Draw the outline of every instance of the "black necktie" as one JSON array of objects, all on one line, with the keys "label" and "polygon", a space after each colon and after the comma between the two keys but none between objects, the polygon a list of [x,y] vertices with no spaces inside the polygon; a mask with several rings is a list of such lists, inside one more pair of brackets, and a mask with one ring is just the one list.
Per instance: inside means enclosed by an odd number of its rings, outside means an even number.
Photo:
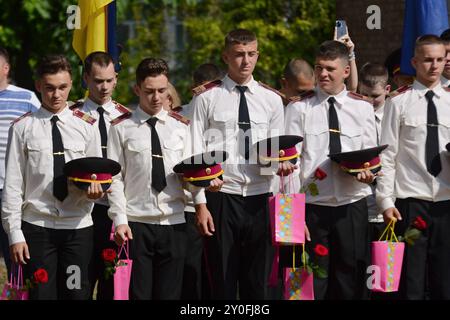
[{"label": "black necktie", "polygon": [[51,118],[52,126],[52,133],[53,155],[53,194],[59,201],[63,201],[66,197],[68,193],[67,178],[63,172],[64,164],[65,166],[64,148],[61,135],[56,122],[60,119],[56,115]]},{"label": "black necktie", "polygon": [[164,164],[163,160],[161,147],[159,137],[155,127],[157,120],[156,116],[151,118],[146,121],[150,125],[151,129],[152,167],[152,186],[156,191],[161,192],[165,188],[167,184],[165,176]]},{"label": "black necktie", "polygon": [[247,90],[247,86],[236,86],[240,93],[239,114],[238,121],[239,129],[243,131],[244,135],[238,140],[242,142],[242,138],[244,138],[244,151],[243,149],[245,159],[249,159],[250,141],[250,134],[245,134],[247,130],[251,128],[250,124],[250,120],[247,102],[245,95],[245,91]]},{"label": "black necktie", "polygon": [[97,108],[97,112],[99,113],[99,128],[101,139],[101,144],[102,154],[103,158],[107,158],[107,131],[104,116],[104,108],[100,106],[100,107]]},{"label": "black necktie", "polygon": [[335,101],[336,101],[334,97],[330,97],[328,100],[329,106],[329,133],[330,139],[329,148],[330,154],[340,153],[341,151],[341,145],[340,136],[339,123],[336,111],[334,105]]},{"label": "black necktie", "polygon": [[442,168],[441,163],[439,152],[438,122],[437,113],[436,107],[433,101],[434,92],[430,90],[425,95],[427,99],[428,103],[427,110],[427,129],[426,148],[425,153],[427,169],[429,173],[436,177],[440,172]]}]

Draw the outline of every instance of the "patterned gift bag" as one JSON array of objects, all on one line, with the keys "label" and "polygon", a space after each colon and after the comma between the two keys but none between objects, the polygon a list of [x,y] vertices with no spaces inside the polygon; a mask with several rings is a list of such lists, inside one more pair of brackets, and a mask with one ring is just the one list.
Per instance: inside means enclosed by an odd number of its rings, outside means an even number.
[{"label": "patterned gift bag", "polygon": [[[23,281],[22,266],[18,264],[17,271],[17,276],[13,276],[13,271],[11,271],[9,283],[5,283],[0,300],[28,300],[29,295],[28,290],[23,288]],[[14,269],[14,266],[11,268]]]},{"label": "patterned gift bag", "polygon": [[[404,242],[398,242],[396,235],[395,237],[394,229],[395,223],[392,219],[378,241],[373,241],[371,245],[372,251],[372,265],[377,266],[377,273],[379,270],[379,274],[375,274],[375,280],[371,290],[378,292],[393,292],[398,291],[399,283],[400,279],[405,245]],[[385,235],[386,241],[381,241]]]},{"label": "patterned gift bag", "polygon": [[[129,257],[129,248],[128,241],[126,241],[126,248],[124,243],[119,250],[118,255],[119,260],[114,275],[114,300],[129,300],[129,289],[131,277],[132,265],[132,261]],[[122,251],[125,253],[126,259],[120,259],[120,255]]]},{"label": "patterned gift bag", "polygon": [[313,273],[308,271],[306,267],[305,250],[303,243],[303,266],[300,268],[295,268],[295,250],[293,250],[293,268],[284,268],[283,281],[284,279],[284,300],[314,300]]}]

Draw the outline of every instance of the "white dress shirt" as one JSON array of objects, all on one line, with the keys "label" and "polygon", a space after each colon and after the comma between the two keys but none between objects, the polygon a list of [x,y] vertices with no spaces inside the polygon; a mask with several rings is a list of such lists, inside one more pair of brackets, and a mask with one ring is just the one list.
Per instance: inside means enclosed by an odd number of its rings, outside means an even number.
[{"label": "white dress shirt", "polygon": [[[191,192],[187,190],[185,190],[184,189],[187,202],[186,201],[185,211],[188,212],[195,213],[195,208]],[[188,119],[191,120],[192,116],[192,109],[190,104],[186,104],[186,105],[181,106],[181,109],[179,113]]]},{"label": "white dress shirt", "polygon": [[[113,177],[113,181],[111,187],[112,193],[108,194],[110,208],[108,212],[115,225],[126,224],[130,221],[135,222],[166,225],[185,223],[184,210],[186,200],[181,176],[173,172],[173,166],[190,156],[190,135],[188,126],[168,115],[168,111],[162,110],[156,115],[158,119],[156,126],[161,146],[167,185],[159,194],[151,185],[152,167],[151,129],[147,121],[151,116],[138,107],[131,117],[111,127],[108,142],[108,157],[120,163],[122,167],[122,172]],[[195,204],[206,203],[203,189],[198,188],[193,194]]]},{"label": "white dress shirt", "polygon": [[[102,105],[97,104],[93,101],[91,99],[87,98],[84,102],[83,106],[80,110],[88,114],[93,118],[97,120],[93,125],[96,129],[98,136],[98,140],[101,145],[101,141],[99,127],[99,122],[98,120],[100,116],[97,110],[98,107],[103,107],[104,111],[105,109],[104,116],[106,129],[108,134],[111,124],[110,122],[128,111],[128,110],[123,107],[119,107],[112,99],[106,103]],[[107,206],[109,206],[106,194],[105,197],[94,202]]]},{"label": "white dress shirt", "polygon": [[[339,165],[329,159],[329,132],[328,113],[329,105],[328,101],[329,96],[316,87],[316,94],[309,98],[305,98],[300,101],[290,103],[285,110],[286,134],[303,136],[304,140],[297,147],[301,152],[300,168],[299,172],[300,178],[300,186],[309,184],[314,176],[315,170],[319,167],[327,173],[325,180],[316,181],[320,194],[314,197],[307,193],[306,198],[307,203],[334,207],[356,202],[372,193],[370,186],[364,183],[358,182],[354,177],[340,169]],[[337,101],[334,103],[339,122],[340,130],[341,151],[346,152],[359,150],[376,146],[376,133],[373,106],[368,102],[350,97],[348,91],[345,89],[333,97]]]},{"label": "white dress shirt", "polygon": [[441,76],[441,85],[444,87],[449,87],[450,85],[450,80],[446,78],[442,75]]},{"label": "white dress shirt", "polygon": [[[193,153],[197,154],[205,151],[224,150],[228,153],[229,157],[223,165],[224,172],[223,177],[224,183],[220,192],[245,196],[251,196],[270,192],[270,184],[273,174],[261,168],[256,162],[256,157],[254,152],[247,161],[239,152],[238,134],[239,130],[238,121],[240,95],[236,83],[227,76],[222,80],[222,84],[194,97],[190,104],[192,109],[192,120],[191,125]],[[284,135],[283,104],[281,98],[274,92],[265,88],[252,78],[249,82],[243,85],[249,87],[245,93],[251,125],[251,135],[253,144],[268,137]]]},{"label": "white dress shirt", "polygon": [[[92,225],[91,213],[94,203],[88,199],[85,192],[76,187],[72,182],[68,181],[68,194],[62,203],[53,196],[53,162],[52,139],[52,124],[50,119],[55,115],[44,108],[40,109],[31,115],[20,120],[11,126],[6,161],[6,180],[3,192],[2,207],[2,220],[4,228],[9,237],[10,245],[19,242],[25,241],[21,228],[21,220],[42,227],[56,229],[78,229],[87,227]],[[67,106],[63,111],[57,114],[59,118],[57,125],[62,137],[64,148],[64,154],[66,163],[74,159],[91,156],[101,156],[100,146],[94,126],[75,116]]]},{"label": "white dress shirt", "polygon": [[432,89],[435,94],[433,100],[436,106],[439,125],[438,129],[440,154],[441,158],[442,170],[436,178],[427,171],[425,159],[425,153],[427,130],[427,107],[428,103],[425,95],[430,89],[416,81],[410,89],[386,101],[385,114],[383,119],[382,128],[381,144],[389,144],[388,148],[381,153],[383,175],[378,178],[376,193],[378,207],[383,211],[394,206],[396,198],[404,199],[409,197],[436,202],[450,199],[450,173],[449,158],[445,146],[450,140],[450,94],[439,84]]}]

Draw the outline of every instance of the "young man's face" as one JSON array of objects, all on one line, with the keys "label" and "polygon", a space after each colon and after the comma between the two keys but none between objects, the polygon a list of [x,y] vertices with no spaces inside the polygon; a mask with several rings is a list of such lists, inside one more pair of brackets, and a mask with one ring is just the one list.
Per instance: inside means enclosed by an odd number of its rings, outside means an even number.
[{"label": "young man's face", "polygon": [[434,84],[438,81],[440,81],[440,77],[443,71],[446,61],[446,54],[445,47],[440,44],[431,44],[427,45],[424,45],[415,50],[415,55],[411,60],[412,64],[416,70],[416,79],[425,85],[430,85]]},{"label": "young man's face", "polygon": [[42,76],[42,78],[37,80],[35,84],[37,91],[41,93],[42,105],[44,108],[53,113],[57,113],[61,111],[66,107],[66,103],[72,86],[72,82],[71,75],[66,71],[60,71],[55,74],[46,74]]},{"label": "young man's face", "polygon": [[257,41],[253,41],[245,44],[236,43],[225,49],[222,56],[224,61],[228,67],[228,74],[232,80],[240,84],[242,84],[250,79],[256,65],[259,56],[258,47]]},{"label": "young man's face", "polygon": [[283,93],[285,94],[287,99],[288,98],[301,94],[301,93],[309,90],[313,90],[315,84],[314,77],[311,78],[306,76],[302,73],[301,73],[294,79],[287,79],[283,78],[281,81]]},{"label": "young man's face", "polygon": [[139,98],[139,103],[142,110],[151,115],[154,115],[160,112],[164,105],[168,104],[169,97],[168,84],[168,80],[167,76],[163,75],[159,75],[154,77],[150,76],[146,77],[145,80],[138,85],[135,85],[134,89],[136,94]]},{"label": "young man's face", "polygon": [[332,60],[326,60],[320,57],[317,57],[315,62],[314,71],[316,80],[320,88],[326,93],[331,95],[335,95],[342,91],[344,87],[344,80],[348,77],[350,73],[350,69],[349,65],[345,63],[346,62],[339,58]]},{"label": "young man's face", "polygon": [[448,79],[450,79],[450,42],[445,44],[446,56],[446,62],[444,67],[443,76]]},{"label": "young man's face", "polygon": [[115,87],[117,83],[117,75],[114,69],[114,66],[111,62],[107,67],[103,67],[95,63],[91,67],[90,73],[84,73],[83,78],[86,83],[89,90],[89,98],[97,104],[102,105],[110,101],[112,95]]},{"label": "young man's face", "polygon": [[376,85],[372,86],[368,86],[360,82],[359,87],[359,91],[361,94],[373,99],[373,104],[374,108],[377,108],[385,103],[385,100],[387,95],[390,91],[390,85],[382,86],[381,84],[377,83]]},{"label": "young man's face", "polygon": [[5,84],[7,83],[8,77],[9,72],[10,68],[9,64],[8,64],[3,56],[0,56],[0,85]]}]

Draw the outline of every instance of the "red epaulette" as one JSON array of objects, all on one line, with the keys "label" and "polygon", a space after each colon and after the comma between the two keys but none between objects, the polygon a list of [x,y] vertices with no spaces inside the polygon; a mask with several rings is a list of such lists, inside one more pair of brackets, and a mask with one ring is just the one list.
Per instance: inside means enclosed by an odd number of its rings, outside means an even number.
[{"label": "red epaulette", "polygon": [[276,89],[275,89],[268,85],[260,81],[257,82],[263,87],[275,93],[280,96],[283,100],[284,101],[288,101],[288,99],[286,98],[285,94],[284,94]]},{"label": "red epaulette", "polygon": [[447,86],[443,86],[443,88],[445,91],[450,92],[450,88]]},{"label": "red epaulette", "polygon": [[75,102],[68,102],[69,109],[71,110],[80,109],[82,108],[84,104],[84,100],[80,99]]},{"label": "red epaulette", "polygon": [[187,118],[183,116],[177,112],[176,112],[172,110],[170,111],[168,111],[168,115],[173,118],[185,124],[185,125],[189,125],[190,124],[190,120]]},{"label": "red epaulette", "polygon": [[26,113],[15,119],[11,122],[11,126],[12,125],[27,117],[33,113],[30,111]]},{"label": "red epaulette", "polygon": [[367,102],[371,104],[373,104],[373,99],[370,98],[361,94],[350,91],[349,90],[347,95],[352,98],[358,100],[362,100]]},{"label": "red epaulette", "polygon": [[400,87],[396,90],[388,94],[388,97],[392,98],[397,96],[408,91],[408,90],[412,89],[412,85],[406,85],[401,87]]},{"label": "red epaulette", "polygon": [[115,101],[112,102],[115,104],[115,108],[120,112],[123,114],[130,112],[131,112],[128,108],[119,103]]},{"label": "red epaulette", "polygon": [[79,118],[92,125],[96,122],[96,119],[90,116],[89,114],[85,113],[78,109],[74,109],[73,111],[73,115]]},{"label": "red epaulette", "polygon": [[112,120],[110,122],[111,125],[115,125],[121,122],[126,119],[130,118],[132,114],[132,112],[126,112],[128,113],[124,113]]},{"label": "red epaulette", "polygon": [[204,84],[198,86],[192,89],[192,93],[195,95],[198,95],[203,93],[209,90],[222,84],[222,81],[220,80],[213,80],[215,81],[208,82]]},{"label": "red epaulette", "polygon": [[311,98],[315,96],[315,91],[313,90],[309,90],[305,92],[304,92],[297,96],[293,96],[289,98],[289,102],[296,102],[301,101],[306,99]]}]

